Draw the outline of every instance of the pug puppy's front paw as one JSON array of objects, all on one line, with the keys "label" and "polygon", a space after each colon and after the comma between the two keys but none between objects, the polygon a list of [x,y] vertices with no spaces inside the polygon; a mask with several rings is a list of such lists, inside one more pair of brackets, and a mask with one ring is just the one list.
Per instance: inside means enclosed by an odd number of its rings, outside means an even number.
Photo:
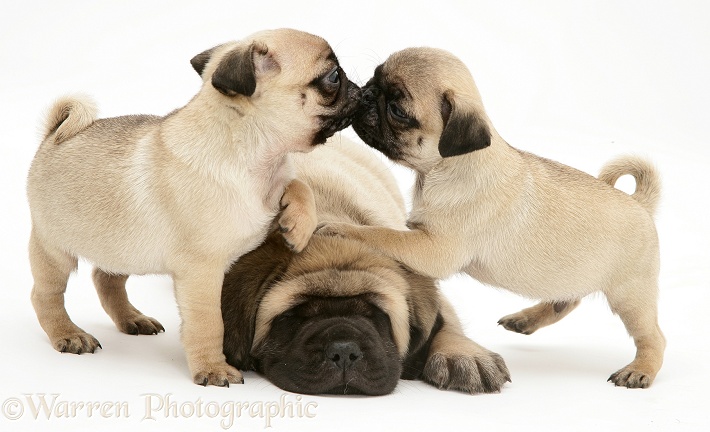
[{"label": "pug puppy's front paw", "polygon": [[292,203],[284,209],[278,222],[280,231],[282,234],[286,243],[290,249],[297,253],[303,250],[306,246],[316,228],[317,220],[314,216],[310,215],[298,208],[299,206]]},{"label": "pug puppy's front paw", "polygon": [[222,364],[208,365],[202,368],[197,372],[193,374],[193,383],[204,386],[211,385],[223,387],[229,387],[230,383],[235,384],[243,384],[244,380],[243,376],[239,370],[229,365],[226,362]]},{"label": "pug puppy's front paw", "polygon": [[289,248],[297,253],[303,250],[308,243],[317,226],[317,219],[314,196],[309,187],[305,184],[297,180],[293,180],[287,187],[281,199],[281,214],[278,221],[280,230]]},{"label": "pug puppy's front paw", "polygon": [[85,332],[77,332],[70,334],[62,335],[52,340],[52,344],[55,349],[60,352],[65,353],[81,354],[86,353],[95,353],[96,349],[102,348],[98,340],[91,335]]},{"label": "pug puppy's front paw", "polygon": [[132,335],[155,335],[161,332],[165,332],[164,327],[155,319],[141,314],[137,314],[123,320],[116,324],[121,332]]},{"label": "pug puppy's front paw", "polygon": [[350,225],[343,223],[325,223],[319,225],[316,229],[316,234],[325,236],[342,237],[344,238],[352,236],[352,228]]}]

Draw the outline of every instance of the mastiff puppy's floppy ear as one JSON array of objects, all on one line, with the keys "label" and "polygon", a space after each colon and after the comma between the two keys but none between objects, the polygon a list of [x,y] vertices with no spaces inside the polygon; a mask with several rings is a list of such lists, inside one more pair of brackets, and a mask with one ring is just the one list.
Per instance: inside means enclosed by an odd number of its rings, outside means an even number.
[{"label": "mastiff puppy's floppy ear", "polygon": [[[225,54],[221,59],[211,78],[212,85],[221,93],[227,96],[234,96],[238,94],[246,96],[252,96],[256,88],[256,74],[270,71],[278,71],[280,67],[268,50],[268,46],[253,41],[248,47],[236,47]],[[198,74],[202,75],[209,61],[220,46],[216,46],[197,55],[191,59],[191,64]]]},{"label": "mastiff puppy's floppy ear", "polygon": [[440,154],[443,158],[461,155],[485,148],[490,145],[491,137],[489,129],[485,121],[473,112],[467,112],[455,105],[452,93],[447,91],[442,97],[441,112],[444,125],[444,128],[440,138],[438,149]]},{"label": "mastiff puppy's floppy ear", "polygon": [[224,334],[223,347],[227,362],[241,370],[252,370],[255,366],[254,358],[250,355],[255,331],[255,320],[261,300],[274,283],[280,279],[290,263],[294,253],[286,244],[280,232],[274,230],[258,248],[242,256],[225,275],[221,297],[221,304],[224,327]]}]

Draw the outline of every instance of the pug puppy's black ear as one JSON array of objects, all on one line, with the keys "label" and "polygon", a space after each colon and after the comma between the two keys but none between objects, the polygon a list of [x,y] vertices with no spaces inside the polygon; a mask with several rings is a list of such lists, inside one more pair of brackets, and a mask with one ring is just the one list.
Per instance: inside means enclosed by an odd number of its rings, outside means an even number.
[{"label": "pug puppy's black ear", "polygon": [[438,149],[441,156],[445,158],[470,153],[474,151],[483,149],[490,146],[491,140],[490,132],[487,125],[484,120],[472,112],[463,112],[455,106],[452,95],[448,92],[443,94],[441,110],[444,128],[440,138]]},{"label": "pug puppy's black ear", "polygon": [[[247,47],[237,47],[223,56],[211,78],[212,85],[219,91],[228,96],[234,96],[238,94],[252,96],[256,88],[256,75],[280,71],[280,66],[269,51],[267,45],[254,41]],[[207,65],[216,51],[222,45],[218,45],[197,55],[190,60],[191,64],[197,73],[202,76]]]},{"label": "pug puppy's black ear", "polygon": [[228,96],[234,96],[238,94],[249,96],[253,94],[256,88],[256,77],[253,58],[254,44],[252,44],[247,47],[238,47],[224,55],[211,78],[212,84],[218,91]]},{"label": "pug puppy's black ear", "polygon": [[211,58],[214,52],[218,46],[206,50],[199,54],[193,57],[190,62],[195,71],[201,76],[207,64]]}]

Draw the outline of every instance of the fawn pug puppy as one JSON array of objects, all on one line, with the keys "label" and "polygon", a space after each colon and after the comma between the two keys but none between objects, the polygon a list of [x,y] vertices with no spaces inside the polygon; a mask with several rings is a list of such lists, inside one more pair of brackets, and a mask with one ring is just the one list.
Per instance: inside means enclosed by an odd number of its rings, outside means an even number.
[{"label": "fawn pug puppy", "polygon": [[222,348],[223,328],[220,310],[220,295],[224,273],[232,262],[262,242],[275,215],[284,207],[279,223],[287,241],[296,252],[304,247],[317,223],[311,190],[295,178],[289,152],[306,152],[348,124],[359,101],[359,88],[348,81],[328,43],[320,37],[289,29],[259,32],[241,41],[225,43],[195,56],[190,62],[204,80],[199,92],[183,107],[163,117],[143,115],[98,119],[92,102],[81,98],[59,100],[51,109],[45,125],[44,138],[30,168],[27,189],[32,220],[29,248],[33,278],[32,302],[41,325],[56,350],[80,354],[95,351],[100,342],[72,322],[63,305],[68,276],[77,266],[77,258],[83,257],[94,263],[93,279],[103,307],[121,331],[131,334],[156,334],[164,329],[155,319],[145,316],[129,303],[124,286],[129,274],[171,274],[182,321],[181,337],[194,383],[224,386],[244,382],[240,372],[226,363]]},{"label": "fawn pug puppy", "polygon": [[[641,389],[650,386],[662,364],[665,341],[657,321],[657,282],[659,270],[659,247],[653,217],[660,193],[659,176],[650,164],[638,158],[621,158],[604,167],[598,179],[570,167],[511,147],[498,135],[485,111],[474,80],[464,64],[448,52],[427,48],[411,48],[392,54],[363,89],[363,109],[353,122],[354,129],[366,143],[416,172],[412,209],[406,230],[336,224],[325,227],[324,232],[360,239],[425,275],[441,278],[462,271],[484,283],[508,289],[523,296],[543,300],[537,305],[501,319],[500,323],[508,330],[529,334],[564,317],[577,306],[581,298],[593,292],[603,291],[613,312],[619,315],[638,348],[634,361],[609,377],[615,385]],[[633,174],[638,185],[632,197],[612,187],[623,174]]]},{"label": "fawn pug puppy", "polygon": [[[342,237],[314,235],[302,253],[294,254],[279,235],[271,234],[264,243],[235,263],[225,277],[222,295],[222,313],[225,324],[224,347],[228,362],[241,369],[255,369],[283,390],[312,394],[324,393],[382,395],[392,391],[401,379],[421,379],[441,388],[458,390],[470,393],[498,392],[510,377],[503,358],[467,338],[453,309],[439,291],[435,279],[416,274],[380,252],[358,241]],[[403,198],[391,173],[376,154],[363,146],[339,136],[310,153],[293,156],[298,179],[309,185],[314,193],[319,222],[345,221],[357,224],[406,229],[406,212]]]}]

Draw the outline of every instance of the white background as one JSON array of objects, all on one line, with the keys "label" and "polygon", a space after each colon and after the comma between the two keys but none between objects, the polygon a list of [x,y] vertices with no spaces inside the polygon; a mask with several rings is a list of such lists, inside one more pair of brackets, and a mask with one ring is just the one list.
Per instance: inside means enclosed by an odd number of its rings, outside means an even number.
[{"label": "white background", "polygon": [[[321,35],[331,43],[348,75],[361,85],[391,52],[410,46],[428,45],[448,49],[470,66],[495,127],[511,145],[596,174],[605,161],[624,152],[651,157],[664,177],[663,200],[656,220],[661,243],[660,323],[668,340],[665,364],[650,390],[615,389],[605,378],[634,358],[633,343],[601,297],[590,297],[566,319],[529,337],[511,333],[495,325],[498,318],[534,303],[461,276],[441,283],[454,302],[471,338],[504,356],[514,381],[497,394],[475,396],[438,390],[420,382],[401,382],[393,394],[383,397],[302,397],[300,404],[316,403],[315,418],[275,418],[272,430],[618,430],[710,430],[708,319],[710,272],[708,268],[708,187],[710,90],[710,12],[704,1],[413,1],[401,2],[137,1],[4,1],[0,9],[0,181],[2,190],[0,268],[1,279],[0,430],[220,430],[221,417],[188,415],[200,400],[204,404],[277,402],[284,393],[256,374],[246,373],[246,384],[228,389],[192,385],[178,338],[179,321],[169,278],[143,277],[129,280],[129,295],[138,308],[162,321],[168,332],[153,337],[121,335],[100,308],[84,262],[70,282],[66,304],[74,321],[99,339],[105,348],[94,355],[62,355],[52,350],[28,300],[32,283],[26,249],[30,220],[24,192],[26,174],[37,145],[44,110],[60,95],[81,91],[97,99],[102,117],[139,113],[164,114],[187,103],[201,83],[188,60],[206,48],[267,28],[292,27]],[[39,393],[54,394],[63,402],[127,402],[128,418],[108,419],[80,410],[67,418],[34,418],[27,396],[37,399]],[[152,413],[153,419],[145,419],[147,393],[172,396],[187,418],[172,418],[173,411]],[[243,413],[231,430],[264,429],[266,420]],[[412,178],[406,170],[394,168],[405,192]],[[633,190],[633,183],[621,183],[621,189]],[[296,405],[295,394],[286,399]]]}]

